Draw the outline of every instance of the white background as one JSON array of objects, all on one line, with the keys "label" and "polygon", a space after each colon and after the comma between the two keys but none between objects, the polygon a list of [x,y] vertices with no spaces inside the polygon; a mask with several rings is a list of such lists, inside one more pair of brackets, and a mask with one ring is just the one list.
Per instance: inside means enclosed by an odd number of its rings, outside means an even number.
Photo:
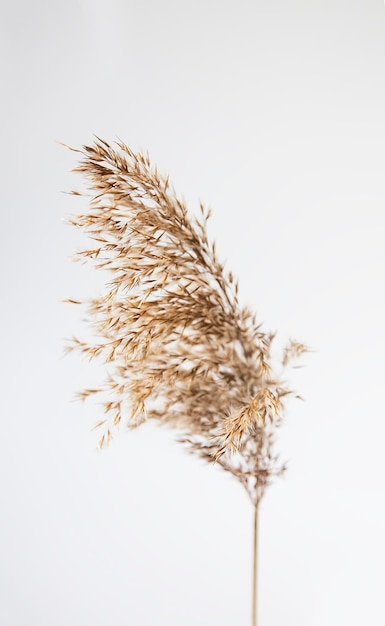
[{"label": "white background", "polygon": [[381,626],[385,623],[384,458],[384,214],[385,8],[382,0],[194,0],[25,1],[1,4],[2,117],[1,148],[2,208],[1,276],[2,384],[0,562],[0,626],[137,626],[250,625],[252,509],[241,486],[217,469],[188,456],[173,440],[173,433],[147,425],[131,433],[122,430],[107,452],[96,452],[97,434],[90,429],[100,416],[97,405],[72,403],[74,392],[98,380],[101,372],[75,357],[61,358],[64,338],[85,332],[78,309],[60,303],[63,298],[94,294],[99,282],[93,273],[69,261],[80,239],[61,219],[80,208],[78,199],[60,193],[82,184],[70,171],[77,157],[54,142],[61,141],[77,146],[92,141],[93,132],[112,142],[117,135],[135,149],[148,149],[160,169],[167,172],[193,209],[200,198],[214,209],[209,233],[217,242],[219,254],[239,278],[242,301],[256,310],[266,329],[277,329],[283,342],[289,335],[307,343],[317,350],[305,359],[306,368],[294,371],[293,384],[306,401],[291,404],[278,446],[290,466],[285,478],[269,489],[261,509],[259,589],[259,626],[339,626],[343,624]]}]

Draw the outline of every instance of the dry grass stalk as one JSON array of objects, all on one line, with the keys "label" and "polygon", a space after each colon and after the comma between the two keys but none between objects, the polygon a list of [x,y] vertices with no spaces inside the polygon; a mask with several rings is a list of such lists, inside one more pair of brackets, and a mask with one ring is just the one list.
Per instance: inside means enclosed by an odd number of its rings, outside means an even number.
[{"label": "dry grass stalk", "polygon": [[[90,359],[97,359],[108,366],[108,375],[102,388],[84,390],[79,396],[83,399],[95,394],[102,394],[105,416],[96,426],[105,427],[99,445],[103,446],[110,440],[112,431],[123,419],[131,428],[149,418],[178,429],[181,433],[180,440],[192,451],[210,462],[214,460],[243,484],[253,503],[257,505],[272,477],[281,474],[284,468],[273,451],[275,429],[281,424],[285,398],[292,393],[274,371],[272,355],[273,334],[264,332],[250,311],[239,305],[237,284],[231,272],[226,272],[207,236],[206,223],[210,213],[201,206],[201,219],[189,217],[185,204],[177,197],[167,177],[162,176],[151,165],[148,155],[133,152],[120,141],[114,148],[98,138],[93,144],[78,151],[82,158],[75,170],[86,177],[93,196],[86,213],[71,218],[70,223],[86,232],[93,242],[92,247],[78,253],[77,259],[91,262],[93,266],[110,271],[111,281],[104,295],[85,302],[97,340],[93,345],[75,338],[68,344],[68,350],[76,349]],[[307,349],[304,345],[291,341],[282,355],[283,371],[293,359]]]}]

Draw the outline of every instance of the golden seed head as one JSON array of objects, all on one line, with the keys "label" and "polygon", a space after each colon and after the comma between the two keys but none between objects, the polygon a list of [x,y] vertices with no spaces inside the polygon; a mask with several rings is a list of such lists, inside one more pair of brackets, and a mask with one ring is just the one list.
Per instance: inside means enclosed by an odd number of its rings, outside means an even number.
[{"label": "golden seed head", "polygon": [[[105,364],[108,374],[100,389],[86,389],[78,395],[82,400],[100,393],[106,417],[96,425],[105,429],[99,443],[100,448],[109,443],[113,429],[124,419],[131,428],[149,418],[178,429],[181,441],[192,451],[209,461],[215,461],[242,482],[254,504],[261,498],[272,477],[282,473],[283,467],[272,452],[275,429],[280,425],[284,398],[292,392],[281,383],[282,377],[274,374],[271,346],[274,334],[263,332],[248,309],[239,307],[238,285],[232,273],[226,273],[216,254],[215,245],[208,242],[206,223],[210,213],[201,205],[201,219],[189,217],[184,202],[177,197],[167,176],[162,176],[151,164],[148,155],[133,152],[125,144],[118,142],[115,149],[98,137],[92,146],[86,146],[79,152],[83,157],[75,170],[85,176],[92,194],[88,210],[71,218],[70,223],[86,232],[92,241],[92,247],[77,253],[76,258],[110,272],[110,280],[105,293],[86,302],[88,318],[97,339],[93,345],[75,338],[67,345],[67,350],[76,349],[85,356]],[[285,349],[282,358],[283,367],[307,348],[292,340]]]}]

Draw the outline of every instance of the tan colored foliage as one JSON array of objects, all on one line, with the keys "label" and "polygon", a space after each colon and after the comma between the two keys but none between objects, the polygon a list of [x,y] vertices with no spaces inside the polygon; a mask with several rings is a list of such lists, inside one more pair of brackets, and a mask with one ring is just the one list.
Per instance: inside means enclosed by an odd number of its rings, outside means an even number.
[{"label": "tan colored foliage", "polygon": [[[225,271],[207,237],[206,224],[209,215],[202,205],[200,220],[189,216],[185,204],[177,197],[168,179],[151,166],[148,156],[133,152],[121,142],[114,148],[98,138],[93,145],[80,149],[81,161],[75,169],[86,177],[93,195],[87,212],[73,217],[70,223],[86,232],[93,242],[91,248],[78,253],[77,258],[109,271],[111,279],[104,294],[85,303],[97,341],[92,345],[75,338],[68,344],[68,350],[76,349],[89,358],[96,358],[107,366],[108,375],[101,389],[86,389],[79,395],[82,399],[95,394],[101,394],[106,417],[97,424],[105,429],[100,442],[101,447],[110,440],[112,431],[123,419],[131,428],[150,418],[178,429],[181,441],[191,450],[207,460],[216,462],[241,481],[254,503],[258,502],[271,478],[284,470],[272,450],[275,429],[280,425],[284,398],[291,393],[273,371],[271,347],[274,336],[263,331],[249,310],[239,306],[237,285],[231,273]],[[293,340],[283,352],[282,364],[285,368],[291,359],[307,349]]]}]

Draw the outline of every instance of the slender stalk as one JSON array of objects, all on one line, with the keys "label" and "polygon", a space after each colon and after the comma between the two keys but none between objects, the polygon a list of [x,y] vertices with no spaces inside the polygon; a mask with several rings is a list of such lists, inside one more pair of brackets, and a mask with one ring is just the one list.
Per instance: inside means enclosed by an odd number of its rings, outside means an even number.
[{"label": "slender stalk", "polygon": [[254,518],[253,541],[253,566],[252,599],[252,626],[257,626],[257,559],[258,553],[257,549],[258,545],[258,501],[254,508]]}]

